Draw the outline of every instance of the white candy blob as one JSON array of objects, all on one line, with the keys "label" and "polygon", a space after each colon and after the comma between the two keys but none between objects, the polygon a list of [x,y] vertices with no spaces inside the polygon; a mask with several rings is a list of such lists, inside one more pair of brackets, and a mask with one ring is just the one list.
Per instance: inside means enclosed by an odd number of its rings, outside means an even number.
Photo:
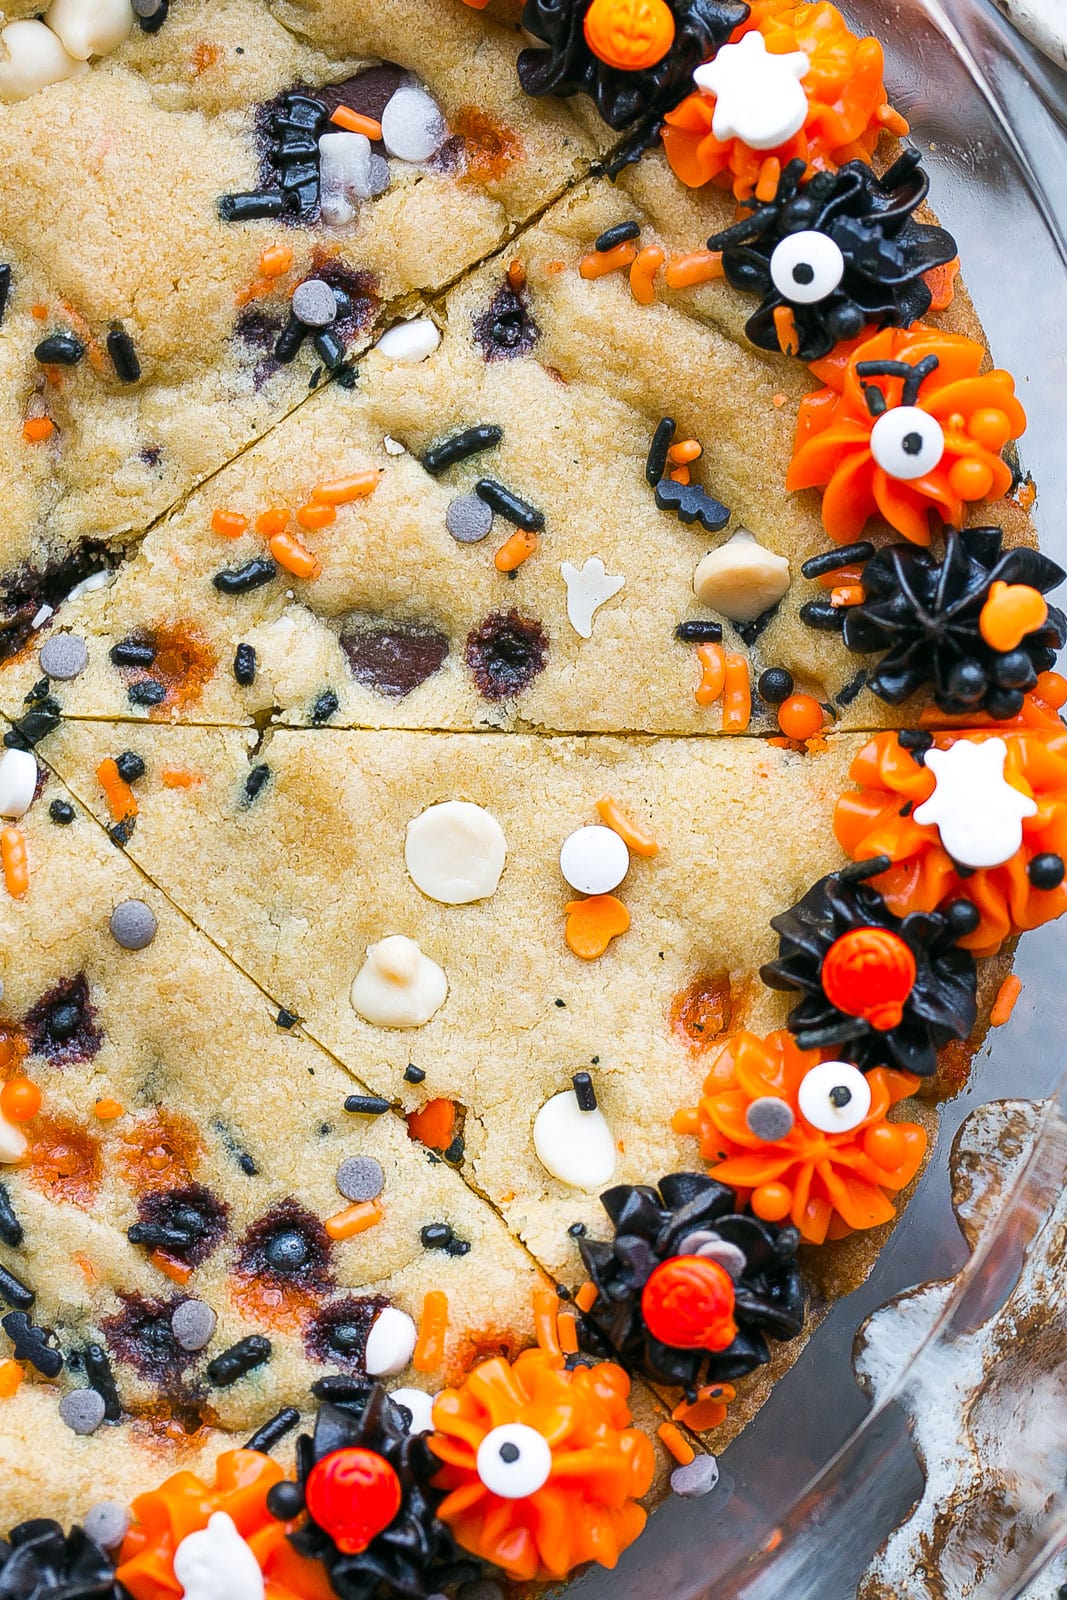
[{"label": "white candy blob", "polygon": [[0,760],[0,818],[20,818],[26,811],[32,802],[38,778],[37,761],[30,751],[9,748]]},{"label": "white candy blob", "polygon": [[725,142],[736,137],[754,150],[772,150],[792,138],[804,124],[809,103],[800,82],[810,68],[810,59],[803,51],[777,55],[768,52],[762,35],[758,31],[744,35],[737,44],[722,46],[715,57],[695,70],[693,76],[699,89],[717,97],[711,129],[716,139]]},{"label": "white candy blob", "polygon": [[489,898],[497,888],[506,860],[506,840],[499,823],[486,809],[467,801],[448,801],[430,807],[407,825],[405,851],[407,871],[418,888],[430,898],[445,904],[459,905]]},{"label": "white candy blob", "polygon": [[441,341],[440,331],[431,319],[423,317],[396,324],[385,332],[374,347],[386,359],[399,364],[416,364],[424,360],[436,350]]},{"label": "white candy blob", "polygon": [[413,1434],[420,1434],[433,1431],[433,1397],[424,1390],[407,1387],[402,1387],[390,1391],[390,1399],[396,1403],[403,1406],[410,1412],[412,1420],[408,1431]]},{"label": "white candy blob", "polygon": [[536,1493],[548,1479],[553,1464],[550,1445],[541,1433],[522,1422],[498,1425],[488,1432],[479,1445],[476,1458],[476,1470],[483,1485],[492,1493],[507,1499],[521,1499]]},{"label": "white candy blob", "polygon": [[56,33],[39,20],[26,18],[11,22],[0,31],[0,101],[16,101],[28,98],[48,86],[88,70],[86,64],[69,54]]},{"label": "white candy blob", "polygon": [[582,1111],[573,1092],[569,1090],[551,1097],[539,1110],[533,1125],[534,1151],[545,1170],[554,1178],[572,1188],[594,1191],[609,1183],[614,1174],[617,1161],[616,1144],[609,1125],[600,1110]]},{"label": "white candy blob", "polygon": [[374,1321],[367,1339],[365,1358],[365,1369],[370,1376],[396,1375],[409,1365],[417,1342],[417,1329],[412,1317],[392,1306],[383,1308]]},{"label": "white candy blob", "polygon": [[449,987],[443,968],[422,953],[417,942],[403,935],[391,935],[368,948],[364,964],[353,983],[350,995],[352,1006],[367,1021],[379,1027],[407,1028],[425,1025],[444,1002]]},{"label": "white candy blob", "polygon": [[574,830],[563,843],[560,853],[560,869],[567,883],[578,892],[589,895],[608,893],[621,883],[629,868],[629,851],[624,841],[614,830],[602,825],[593,825]]},{"label": "white candy blob", "polygon": [[930,748],[924,757],[925,765],[935,774],[935,791],[912,813],[917,824],[937,826],[944,849],[959,864],[975,869],[995,867],[1009,860],[1023,844],[1022,819],[1036,814],[1037,802],[1008,783],[1003,772],[1008,749],[1003,739],[995,737],[980,741],[960,739],[947,749]]},{"label": "white candy blob", "polygon": [[447,136],[446,122],[437,103],[421,85],[406,82],[399,86],[386,105],[381,118],[382,138],[389,155],[414,163],[425,162],[438,150]]},{"label": "white candy blob", "polygon": [[178,1544],[173,1554],[173,1573],[182,1588],[184,1600],[263,1600],[265,1589],[263,1574],[250,1547],[240,1534],[231,1516],[224,1512],[211,1513],[206,1527],[186,1535]]},{"label": "white candy blob", "polygon": [[68,54],[79,61],[110,53],[130,35],[136,19],[130,0],[53,0],[45,15],[45,22],[59,38]]}]

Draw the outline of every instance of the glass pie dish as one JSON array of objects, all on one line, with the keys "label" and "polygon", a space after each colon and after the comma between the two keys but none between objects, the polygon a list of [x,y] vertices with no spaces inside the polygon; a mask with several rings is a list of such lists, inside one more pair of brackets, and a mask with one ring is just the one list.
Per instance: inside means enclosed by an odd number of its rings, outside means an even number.
[{"label": "glass pie dish", "polygon": [[[1063,1196],[1067,1171],[1067,1090],[1062,1043],[1067,1027],[1067,941],[1054,923],[1022,939],[1014,964],[1024,989],[1008,1025],[990,1032],[961,1097],[943,1106],[938,1149],[866,1284],[837,1304],[756,1418],[721,1457],[719,1483],[704,1499],[669,1499],[614,1572],[584,1576],[567,1591],[582,1600],[781,1600],[923,1600],[927,1597],[1052,1600],[1067,1577],[1067,1310],[1067,1232]],[[965,276],[996,359],[1014,371],[1030,418],[1022,465],[1039,487],[1034,514],[1043,548],[1062,564],[1067,558],[1067,525],[1059,511],[1067,496],[1067,342],[1058,333],[1067,304],[1067,78],[1018,36],[985,0],[855,0],[844,8],[853,26],[883,40],[891,100],[906,116],[931,175],[931,203],[959,241]]]}]

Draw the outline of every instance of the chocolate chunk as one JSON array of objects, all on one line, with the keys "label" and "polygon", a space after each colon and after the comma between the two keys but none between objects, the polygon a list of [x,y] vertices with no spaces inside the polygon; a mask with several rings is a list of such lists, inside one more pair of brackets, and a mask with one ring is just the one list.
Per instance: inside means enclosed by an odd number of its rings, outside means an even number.
[{"label": "chocolate chunk", "polygon": [[339,640],[355,680],[390,698],[403,698],[440,669],[449,655],[448,637],[430,623],[376,620],[371,618],[350,619]]}]

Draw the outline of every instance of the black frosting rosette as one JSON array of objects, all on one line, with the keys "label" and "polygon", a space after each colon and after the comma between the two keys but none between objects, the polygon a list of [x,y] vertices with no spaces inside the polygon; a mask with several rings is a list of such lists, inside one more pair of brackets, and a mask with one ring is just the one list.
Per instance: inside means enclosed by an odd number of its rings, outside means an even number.
[{"label": "black frosting rosette", "polygon": [[0,1600],[110,1600],[115,1593],[113,1560],[78,1526],[65,1535],[60,1524],[50,1519],[36,1518],[24,1522],[11,1529],[5,1541],[0,1541]]},{"label": "black frosting rosette", "polygon": [[1003,533],[997,526],[946,530],[944,555],[940,560],[931,549],[904,543],[883,547],[864,564],[861,580],[866,599],[844,610],[843,637],[848,648],[858,653],[885,652],[866,682],[871,691],[888,704],[898,705],[928,683],[938,707],[948,715],[983,711],[1000,720],[1015,716],[1040,673],[1050,669],[1067,638],[1067,616],[1051,605],[1044,625],[1025,635],[1013,651],[992,650],[981,634],[978,619],[994,582],[1028,586],[1045,595],[1065,579],[1063,568],[1036,550],[1027,548],[1002,549]]},{"label": "black frosting rosette", "polygon": [[[435,1513],[444,1495],[429,1486],[441,1465],[422,1436],[408,1432],[408,1415],[378,1382],[327,1378],[333,1398],[319,1406],[312,1435],[300,1435],[296,1449],[297,1484],[278,1484],[268,1497],[268,1509],[285,1520],[301,1518],[289,1537],[299,1554],[322,1563],[340,1600],[421,1600],[449,1585],[475,1577],[481,1570],[480,1564],[460,1555],[449,1528]],[[330,1533],[316,1523],[300,1502],[312,1468],[335,1452],[358,1448],[381,1456],[396,1473],[401,1492],[399,1511],[365,1548],[354,1554],[341,1550]]]},{"label": "black frosting rosette", "polygon": [[[924,1077],[936,1071],[938,1049],[951,1041],[968,1037],[977,1019],[975,961],[956,941],[975,927],[978,913],[968,902],[958,901],[940,911],[912,912],[900,919],[890,911],[881,895],[863,879],[889,869],[889,857],[880,857],[824,877],[786,912],[770,920],[780,939],[778,958],[760,968],[763,980],[775,990],[799,990],[803,997],[790,1013],[786,1023],[802,1049],[830,1048],[865,1072],[882,1065]],[[890,949],[905,946],[915,973],[908,989],[899,991],[899,1020],[895,1026],[876,1026],[868,1016],[852,1014],[833,1002],[826,993],[826,957],[839,940],[860,930],[879,930],[890,935]],[[868,971],[860,987],[874,988]]]},{"label": "black frosting rosette", "polygon": [[[598,1354],[616,1355],[629,1370],[638,1370],[655,1381],[692,1390],[703,1384],[732,1381],[770,1360],[769,1338],[788,1341],[801,1331],[804,1321],[804,1295],[795,1255],[800,1236],[794,1227],[764,1222],[738,1206],[733,1190],[701,1173],[679,1172],[664,1177],[658,1187],[618,1185],[599,1197],[616,1231],[611,1243],[580,1238],[579,1249],[589,1277],[598,1290],[597,1301],[583,1319],[583,1336]],[[719,1351],[674,1347],[651,1335],[642,1315],[642,1295],[653,1272],[668,1260],[699,1255],[719,1263],[733,1280],[736,1338]]]},{"label": "black frosting rosette", "polygon": [[763,301],[745,325],[748,338],[758,347],[775,352],[782,348],[774,313],[783,306],[791,311],[797,344],[787,352],[810,362],[826,356],[839,341],[856,337],[865,327],[907,326],[926,315],[933,296],[922,274],[958,255],[955,239],[941,227],[915,221],[913,213],[926,197],[929,185],[918,152],[909,150],[880,179],[869,165],[857,159],[835,172],[819,172],[803,185],[804,161],[797,159],[785,165],[773,201],[755,205],[751,215],[708,239],[708,249],[721,251],[725,277],[736,289],[761,295]]},{"label": "black frosting rosette", "polygon": [[589,49],[583,25],[592,0],[526,0],[522,16],[522,27],[545,45],[522,50],[518,59],[518,76],[523,91],[534,98],[550,94],[567,97],[583,91],[592,99],[600,116],[613,129],[625,129],[645,116],[658,115],[674,107],[692,88],[692,71],[712,57],[749,14],[750,7],[741,0],[666,0],[675,22],[674,41],[664,57],[653,66],[628,72],[608,65]]}]

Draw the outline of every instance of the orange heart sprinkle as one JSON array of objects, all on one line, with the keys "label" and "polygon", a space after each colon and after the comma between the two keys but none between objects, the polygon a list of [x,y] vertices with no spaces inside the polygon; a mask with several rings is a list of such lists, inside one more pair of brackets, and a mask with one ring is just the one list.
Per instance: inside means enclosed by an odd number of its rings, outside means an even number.
[{"label": "orange heart sprinkle", "polygon": [[979,622],[981,635],[990,648],[999,652],[1013,651],[1027,634],[1043,626],[1048,616],[1048,605],[1041,593],[1029,585],[1015,584],[1011,585],[999,580],[992,584],[989,595],[981,611]]},{"label": "orange heart sprinkle", "polygon": [[630,915],[624,904],[611,894],[602,894],[566,903],[567,921],[565,935],[567,945],[573,953],[585,960],[593,960],[604,954],[612,939],[624,933],[630,926]]}]

